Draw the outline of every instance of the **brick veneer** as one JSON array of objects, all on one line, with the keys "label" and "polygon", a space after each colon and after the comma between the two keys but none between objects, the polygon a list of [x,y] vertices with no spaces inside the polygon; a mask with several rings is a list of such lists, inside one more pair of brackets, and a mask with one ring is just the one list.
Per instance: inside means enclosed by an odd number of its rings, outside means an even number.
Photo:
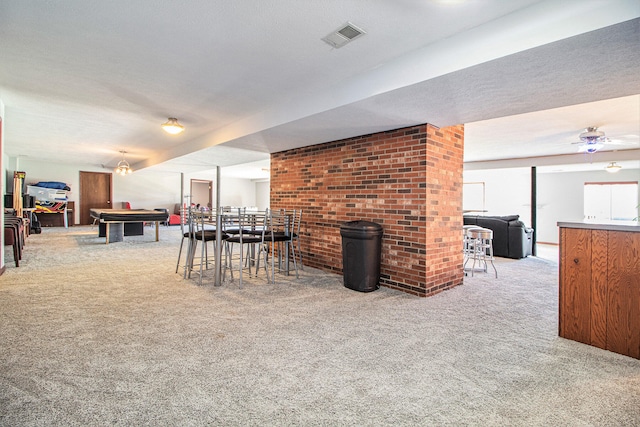
[{"label": "brick veneer", "polygon": [[440,129],[428,124],[326,143],[272,154],[271,159],[271,190],[270,203],[272,208],[303,208],[302,235],[302,249],[305,265],[342,273],[342,254],[340,225],[346,221],[365,220],[380,223],[383,229],[380,284],[420,296],[428,296],[463,283],[461,243],[462,215],[462,178],[464,125]]}]

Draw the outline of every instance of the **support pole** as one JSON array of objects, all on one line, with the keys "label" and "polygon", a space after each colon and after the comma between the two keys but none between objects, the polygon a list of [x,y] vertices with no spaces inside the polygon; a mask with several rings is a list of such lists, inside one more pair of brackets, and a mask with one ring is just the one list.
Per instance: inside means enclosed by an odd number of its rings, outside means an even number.
[{"label": "support pole", "polygon": [[180,172],[180,208],[179,206],[180,221],[181,232],[184,236],[185,231],[184,226],[184,224],[186,216],[186,212],[184,210],[184,173]]},{"label": "support pole", "polygon": [[220,203],[220,166],[216,166],[216,201],[215,205],[216,221],[216,236],[215,259],[215,277],[214,286],[221,286],[221,265],[222,243],[222,227]]},{"label": "support pole", "polygon": [[536,167],[532,165],[531,170],[531,226],[534,230],[532,238],[532,255],[536,257],[536,247],[537,225],[537,176]]}]

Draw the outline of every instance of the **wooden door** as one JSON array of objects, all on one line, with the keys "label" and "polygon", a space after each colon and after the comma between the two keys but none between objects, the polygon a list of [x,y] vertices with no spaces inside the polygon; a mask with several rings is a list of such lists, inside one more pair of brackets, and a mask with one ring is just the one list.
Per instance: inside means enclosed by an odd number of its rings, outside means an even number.
[{"label": "wooden door", "polygon": [[87,225],[92,224],[93,220],[90,215],[90,208],[110,209],[113,208],[112,203],[112,173],[90,172],[80,171],[80,195],[79,199],[80,211],[80,225]]}]

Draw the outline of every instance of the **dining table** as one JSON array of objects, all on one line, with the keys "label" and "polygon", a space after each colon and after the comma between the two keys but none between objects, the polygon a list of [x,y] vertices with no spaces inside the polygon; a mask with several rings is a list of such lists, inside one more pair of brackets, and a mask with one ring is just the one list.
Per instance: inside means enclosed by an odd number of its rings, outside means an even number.
[{"label": "dining table", "polygon": [[[293,224],[294,214],[287,212],[264,210],[247,210],[243,208],[220,208],[219,210],[203,209],[193,209],[188,212],[188,222],[192,221],[205,229],[223,231],[237,228],[242,217],[243,230],[254,233],[266,226],[263,235],[263,243],[269,244],[272,240],[270,225],[272,219],[279,218],[285,225],[284,232],[287,236],[292,233],[291,226]],[[222,286],[222,255],[223,233],[216,233],[216,243],[214,247],[214,286]],[[278,267],[286,276],[290,274],[290,255],[289,241],[284,241],[285,247],[283,251],[278,250]],[[194,244],[188,244],[188,251],[192,251],[186,256],[193,257]]]}]

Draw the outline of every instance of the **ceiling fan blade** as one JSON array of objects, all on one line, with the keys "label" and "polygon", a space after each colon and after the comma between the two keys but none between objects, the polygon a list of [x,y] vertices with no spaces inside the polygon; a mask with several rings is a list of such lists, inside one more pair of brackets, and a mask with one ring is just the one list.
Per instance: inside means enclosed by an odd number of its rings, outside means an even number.
[{"label": "ceiling fan blade", "polygon": [[598,143],[594,143],[596,144],[583,144],[579,147],[578,152],[585,153],[594,153],[598,151],[604,147],[604,144]]},{"label": "ceiling fan blade", "polygon": [[607,141],[607,144],[616,145],[640,145],[640,139],[638,136],[634,135],[625,135],[625,136],[614,138],[616,139],[611,139]]}]

